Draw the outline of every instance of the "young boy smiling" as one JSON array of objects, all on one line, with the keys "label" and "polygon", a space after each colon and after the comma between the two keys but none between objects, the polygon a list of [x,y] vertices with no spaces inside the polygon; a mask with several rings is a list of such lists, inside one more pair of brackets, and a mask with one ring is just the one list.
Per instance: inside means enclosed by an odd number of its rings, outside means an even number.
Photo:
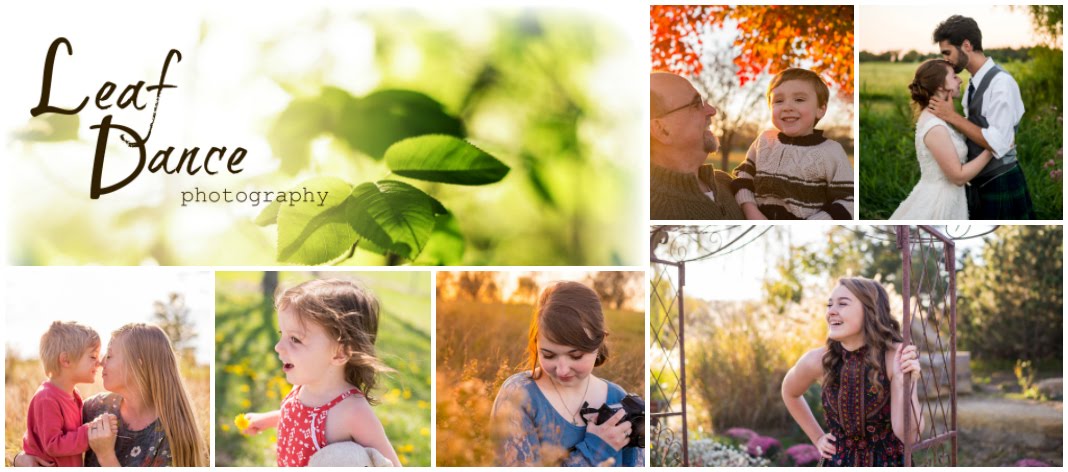
[{"label": "young boy smiling", "polygon": [[99,354],[101,342],[98,334],[90,328],[75,322],[65,322],[55,321],[40,340],[40,356],[49,380],[43,382],[30,401],[27,413],[27,428],[23,441],[24,453],[49,461],[60,467],[82,467],[83,455],[89,447],[88,436],[89,424],[82,424],[82,400],[74,385],[81,383],[93,383],[99,366]]},{"label": "young boy smiling", "polygon": [[792,67],[777,74],[769,85],[767,95],[775,129],[762,132],[749,148],[745,161],[734,170],[735,178],[731,187],[747,219],[853,219],[853,168],[842,146],[836,142],[825,138],[820,130],[813,128],[826,112],[830,90],[815,72]]}]

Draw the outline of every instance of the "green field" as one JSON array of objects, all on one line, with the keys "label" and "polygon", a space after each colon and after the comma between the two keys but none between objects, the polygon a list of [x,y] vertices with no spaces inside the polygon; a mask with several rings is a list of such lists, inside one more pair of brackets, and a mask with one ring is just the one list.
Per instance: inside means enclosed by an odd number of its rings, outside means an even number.
[{"label": "green field", "polygon": [[[865,219],[887,219],[919,180],[919,169],[916,160],[914,114],[907,88],[919,63],[862,62],[860,66],[860,218]],[[1019,83],[1027,111],[1017,133],[1017,151],[1039,219],[1062,219],[1062,183],[1059,177],[1051,177],[1051,171],[1064,168],[1061,156],[1063,130],[1061,105],[1062,101],[1061,51],[1045,54],[1039,53],[1033,61],[1002,64]],[[961,77],[966,83],[969,75],[965,71]]]},{"label": "green field", "polygon": [[[273,346],[277,340],[277,323],[272,301],[264,299],[261,287],[263,272],[218,272],[216,276],[216,464],[220,466],[273,466],[275,462],[274,446],[277,439],[273,430],[254,436],[244,436],[237,432],[232,421],[238,413],[276,410],[291,387],[285,380]],[[395,371],[381,376],[373,395],[381,401],[373,408],[404,465],[430,466],[430,275],[425,272],[319,272],[319,277],[357,278],[379,298],[381,305],[379,328],[376,348],[378,357]],[[316,277],[311,273],[282,272],[279,277],[282,288]]]}]

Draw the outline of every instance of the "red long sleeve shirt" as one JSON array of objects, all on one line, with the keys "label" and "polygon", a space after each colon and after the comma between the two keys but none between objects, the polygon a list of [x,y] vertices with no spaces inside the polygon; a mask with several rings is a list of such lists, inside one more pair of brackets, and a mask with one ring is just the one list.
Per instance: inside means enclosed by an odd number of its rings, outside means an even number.
[{"label": "red long sleeve shirt", "polygon": [[88,448],[88,425],[82,424],[82,399],[75,389],[72,396],[61,390],[50,382],[44,381],[30,401],[27,416],[27,428],[23,442],[23,449],[25,453],[55,462],[56,467],[81,467],[83,463],[83,455]]}]

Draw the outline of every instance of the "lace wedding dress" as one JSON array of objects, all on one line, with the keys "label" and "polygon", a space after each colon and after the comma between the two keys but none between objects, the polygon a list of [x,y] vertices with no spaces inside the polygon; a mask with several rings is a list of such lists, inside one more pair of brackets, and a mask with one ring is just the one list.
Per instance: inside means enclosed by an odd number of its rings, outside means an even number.
[{"label": "lace wedding dress", "polygon": [[966,162],[967,147],[963,136],[944,121],[925,112],[917,124],[915,140],[917,156],[921,173],[920,179],[909,195],[892,214],[891,219],[920,220],[968,220],[967,200],[964,187],[955,185],[947,179],[934,157],[923,141],[926,134],[936,126],[942,126],[947,129],[961,163]]}]

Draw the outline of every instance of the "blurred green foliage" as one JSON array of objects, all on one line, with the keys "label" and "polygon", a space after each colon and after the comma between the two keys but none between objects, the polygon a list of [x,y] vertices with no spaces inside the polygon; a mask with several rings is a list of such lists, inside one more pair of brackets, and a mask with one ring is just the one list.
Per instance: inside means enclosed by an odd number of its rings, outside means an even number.
[{"label": "blurred green foliage", "polygon": [[[426,181],[409,183],[417,190],[402,198],[382,191],[379,209],[368,207],[367,214],[384,215],[360,222],[347,215],[356,235],[329,233],[305,244],[329,244],[329,260],[305,259],[280,246],[283,235],[296,233],[305,241],[304,227],[279,224],[279,261],[292,263],[421,264],[568,264],[623,263],[628,247],[611,227],[640,219],[624,196],[634,186],[632,169],[620,164],[619,156],[607,156],[596,152],[594,129],[619,138],[618,117],[609,116],[595,100],[589,75],[602,54],[608,53],[618,32],[581,14],[530,10],[517,13],[490,12],[472,15],[472,29],[489,33],[475,45],[470,35],[414,11],[363,14],[359,21],[374,30],[376,73],[381,77],[375,91],[359,99],[332,84],[309,87],[317,92],[295,98],[271,126],[271,144],[286,173],[306,177],[307,170],[353,182],[390,175]],[[333,155],[318,163],[311,155],[308,145],[325,134],[345,144],[331,147]],[[422,142],[423,150],[413,151],[411,138],[431,134],[454,136],[477,146],[456,147],[463,140]],[[357,162],[351,173],[333,164],[331,158]],[[448,187],[440,184],[480,185],[497,183],[493,189]],[[432,202],[447,210],[430,214],[421,209]],[[291,91],[309,88],[304,84],[287,86]],[[429,256],[419,257],[428,246],[434,249]]]},{"label": "blurred green foliage", "polygon": [[242,436],[232,422],[237,414],[275,410],[292,387],[286,381],[273,347],[279,338],[273,296],[276,286],[288,287],[316,277],[349,277],[360,281],[379,298],[381,308],[376,353],[381,360],[396,372],[380,374],[378,386],[371,394],[382,402],[374,407],[375,414],[384,425],[388,438],[406,466],[430,466],[430,276],[427,272],[313,273],[216,272],[216,335],[215,424],[216,464],[220,466],[272,466],[275,462],[276,431],[271,429],[254,436]]},{"label": "blurred green foliage", "polygon": [[1063,228],[1059,226],[1005,226],[998,229],[998,238],[988,241],[977,258],[968,259],[963,271],[958,275],[959,299],[958,303],[959,337],[962,350],[969,350],[976,359],[990,359],[1040,361],[1062,361],[1063,346]]},{"label": "blurred green foliage", "polygon": [[[370,217],[358,223],[348,222],[347,198],[333,203],[342,209],[327,215],[273,204],[253,215],[234,204],[183,208],[176,194],[192,183],[163,176],[148,196],[132,201],[115,196],[91,202],[67,181],[53,182],[57,191],[40,196],[50,209],[45,217],[27,205],[13,215],[21,228],[12,240],[12,261],[26,265],[74,264],[245,265],[251,264],[448,265],[634,265],[642,223],[639,174],[646,163],[635,134],[642,120],[642,77],[620,76],[636,49],[616,24],[580,10],[542,8],[447,10],[332,8],[296,16],[286,27],[250,36],[246,45],[229,32],[243,30],[218,15],[203,20],[197,45],[181,52],[196,59],[221,42],[255,51],[246,70],[238,62],[230,73],[287,94],[277,111],[258,111],[247,119],[256,122],[271,153],[249,153],[260,172],[239,173],[226,184],[233,190],[287,190],[319,178],[338,179],[329,186],[332,198],[346,197],[362,183],[398,182],[413,187],[400,195],[380,187],[374,205],[363,206]],[[69,144],[71,155],[91,151],[91,142],[50,143],[58,139],[76,139],[77,121],[38,120],[17,135],[45,179],[57,180],[41,157]],[[215,77],[197,69],[182,85],[188,90],[216,91]],[[422,142],[391,158],[386,151],[407,139],[430,135],[452,136],[456,141]],[[287,224],[279,213],[297,213]],[[191,230],[190,220],[203,223]]]}]

